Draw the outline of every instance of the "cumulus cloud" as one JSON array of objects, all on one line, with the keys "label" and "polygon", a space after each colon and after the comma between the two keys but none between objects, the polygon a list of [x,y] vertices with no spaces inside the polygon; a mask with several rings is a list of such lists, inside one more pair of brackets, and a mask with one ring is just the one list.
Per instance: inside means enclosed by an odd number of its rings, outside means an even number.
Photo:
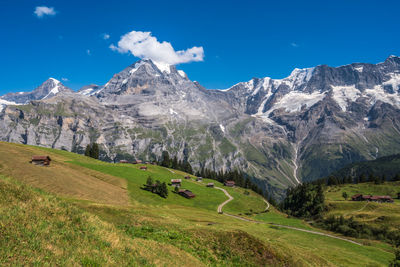
[{"label": "cumulus cloud", "polygon": [[133,56],[146,59],[150,59],[155,61],[174,65],[182,63],[186,63],[195,61],[203,61],[204,55],[203,47],[194,47],[183,50],[175,51],[170,42],[162,41],[164,42],[159,42],[156,37],[152,36],[150,32],[132,31],[122,36],[117,45],[111,44],[110,47],[113,51],[117,51],[121,53],[126,53],[130,52]]},{"label": "cumulus cloud", "polygon": [[68,82],[70,80],[67,78],[63,77],[60,79],[64,82]]},{"label": "cumulus cloud", "polygon": [[291,46],[297,48],[295,47],[299,47],[300,46],[296,43],[293,42],[290,44]]},{"label": "cumulus cloud", "polygon": [[91,55],[91,50],[89,49],[86,50],[87,55],[91,56],[89,55]]},{"label": "cumulus cloud", "polygon": [[41,6],[37,6],[35,9],[34,14],[39,18],[41,18],[45,16],[45,15],[52,16],[56,15],[56,12],[54,8],[52,7]]},{"label": "cumulus cloud", "polygon": [[101,35],[104,40],[108,40],[110,37],[110,35],[106,33],[104,33]]}]

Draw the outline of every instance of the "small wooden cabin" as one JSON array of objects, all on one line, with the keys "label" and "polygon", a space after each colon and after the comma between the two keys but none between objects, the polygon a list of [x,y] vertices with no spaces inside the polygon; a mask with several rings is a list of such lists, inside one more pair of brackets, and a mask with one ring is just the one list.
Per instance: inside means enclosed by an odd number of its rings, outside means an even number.
[{"label": "small wooden cabin", "polygon": [[131,163],[134,164],[142,164],[142,160],[135,160]]},{"label": "small wooden cabin", "polygon": [[362,194],[357,194],[355,195],[354,195],[350,198],[352,198],[352,201],[362,201],[362,196],[363,198]]},{"label": "small wooden cabin", "polygon": [[191,179],[191,177],[190,176],[186,176],[183,178],[187,179]]},{"label": "small wooden cabin", "polygon": [[212,187],[210,188],[214,187],[214,183],[209,183],[205,186],[208,187]]},{"label": "small wooden cabin", "polygon": [[367,195],[357,194],[353,196],[352,195],[352,200],[355,201],[366,201],[381,202],[385,202],[390,203],[394,202],[392,198],[393,197],[387,196],[379,196]]},{"label": "small wooden cabin", "polygon": [[178,194],[179,194],[184,197],[190,199],[195,197],[195,194],[189,190],[186,190],[182,189],[184,190],[179,190]]},{"label": "small wooden cabin", "polygon": [[34,155],[36,156],[32,156],[32,160],[29,162],[36,165],[46,166],[50,165],[51,158],[48,156],[38,155]]},{"label": "small wooden cabin", "polygon": [[235,182],[233,181],[225,181],[224,185],[230,187],[231,187],[235,186]]},{"label": "small wooden cabin", "polygon": [[176,187],[180,187],[181,185],[181,179],[171,179],[171,182],[172,186]]},{"label": "small wooden cabin", "polygon": [[126,160],[120,160],[119,163],[130,163]]},{"label": "small wooden cabin", "polygon": [[147,170],[147,166],[140,166],[140,170]]},{"label": "small wooden cabin", "polygon": [[202,177],[198,177],[197,176],[196,181],[202,181],[204,179]]}]

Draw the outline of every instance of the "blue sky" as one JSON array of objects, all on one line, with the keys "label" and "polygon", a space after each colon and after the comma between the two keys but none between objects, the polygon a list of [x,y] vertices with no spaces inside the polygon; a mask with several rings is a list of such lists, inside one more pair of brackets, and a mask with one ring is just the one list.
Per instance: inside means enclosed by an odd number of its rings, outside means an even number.
[{"label": "blue sky", "polygon": [[[184,70],[192,80],[197,80],[208,89],[226,88],[240,81],[246,81],[254,77],[284,78],[296,67],[301,68],[324,64],[336,66],[357,62],[377,63],[382,61],[391,54],[400,55],[399,15],[400,1],[361,1],[357,0],[337,1],[175,1],[73,1],[0,0],[0,93],[32,90],[49,77],[69,79],[64,84],[76,90],[89,83],[104,84],[117,72],[139,59],[128,53],[120,53],[109,48],[111,44],[117,45],[122,36],[132,31],[150,32],[159,42],[168,41],[176,51],[201,46],[204,51],[203,61],[180,64],[177,68]],[[34,12],[37,6],[53,7],[55,13],[38,17]],[[103,39],[105,33],[109,35],[109,39]]]}]

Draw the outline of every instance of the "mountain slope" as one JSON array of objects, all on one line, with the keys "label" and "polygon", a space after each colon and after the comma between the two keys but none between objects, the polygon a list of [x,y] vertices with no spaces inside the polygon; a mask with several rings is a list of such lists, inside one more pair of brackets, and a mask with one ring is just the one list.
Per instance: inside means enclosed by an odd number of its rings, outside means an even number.
[{"label": "mountain slope", "polygon": [[[168,185],[169,197],[165,199],[139,188],[150,173],[155,178],[165,182],[172,178],[181,178],[187,174],[148,164],[148,171],[139,170],[140,165],[124,164],[110,164],[65,151],[0,142],[0,146],[9,151],[11,160],[0,158],[0,174],[13,169],[11,164],[15,161],[22,171],[9,178],[0,177],[0,198],[1,206],[0,225],[8,225],[1,230],[6,234],[0,236],[0,242],[3,248],[0,253],[0,262],[4,265],[13,265],[16,256],[21,263],[42,265],[51,264],[70,265],[87,264],[124,265],[128,262],[140,265],[172,265],[263,266],[311,266],[354,266],[365,265],[386,266],[393,256],[390,247],[382,243],[359,240],[363,246],[323,236],[239,220],[216,213],[218,205],[227,199],[224,193],[217,189],[204,187],[208,179],[201,183],[191,180],[183,180],[183,186],[191,189],[197,196],[193,200],[174,195],[172,187]],[[35,174],[37,180],[45,182],[46,175],[53,176],[60,166],[64,167],[64,173],[77,171],[76,176],[84,178],[87,174],[102,181],[107,177],[111,189],[115,181],[126,180],[129,194],[129,204],[104,203],[101,198],[88,200],[83,196],[75,195],[70,184],[60,181],[59,188],[48,188],[39,192],[26,185],[19,185],[18,181],[25,181],[24,176],[29,176],[29,165],[41,171]],[[258,212],[266,207],[260,196],[252,193],[245,195],[243,189],[225,187],[235,199],[224,207],[224,211],[268,222],[273,222],[318,231],[301,220],[288,218],[271,207],[270,212],[246,216],[245,213]],[[49,167],[32,166],[28,161],[32,154],[48,154],[53,160]],[[50,190],[59,197],[44,192]],[[58,192],[64,192],[61,198]],[[31,180],[28,184],[36,182]]]},{"label": "mountain slope", "polygon": [[101,159],[109,161],[138,158],[156,161],[164,149],[181,160],[189,160],[195,169],[208,168],[215,170],[242,169],[260,185],[276,196],[281,196],[286,187],[324,176],[350,163],[397,153],[400,149],[400,58],[392,56],[381,63],[375,64],[356,63],[335,68],[324,65],[305,69],[295,69],[289,77],[279,80],[268,78],[255,78],[247,82],[238,84],[227,90],[207,90],[197,83],[190,81],[186,75],[172,66],[147,60],[138,61],[115,75],[103,86],[88,86],[76,93],[60,94],[41,100],[18,106],[8,105],[0,114],[0,138],[5,141],[59,148],[81,153],[89,142],[100,143]]},{"label": "mountain slope", "polygon": [[349,176],[354,178],[355,177],[359,177],[364,174],[367,177],[372,174],[372,175],[381,177],[384,176],[388,179],[393,179],[396,175],[400,175],[400,154],[397,154],[378,158],[374,160],[353,163],[346,166],[330,174],[336,177],[345,177]]}]

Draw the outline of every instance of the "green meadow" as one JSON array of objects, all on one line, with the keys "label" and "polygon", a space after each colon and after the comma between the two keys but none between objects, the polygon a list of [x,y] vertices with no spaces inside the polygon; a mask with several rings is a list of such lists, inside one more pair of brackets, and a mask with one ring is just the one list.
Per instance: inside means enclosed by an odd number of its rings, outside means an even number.
[{"label": "green meadow", "polygon": [[[267,223],[274,223],[323,232],[298,219],[290,218],[271,207],[268,212],[263,212],[266,206],[261,196],[240,188],[227,188],[215,181],[204,179],[202,183],[184,179],[185,173],[147,164],[148,170],[140,170],[140,165],[107,163],[64,151],[0,142],[0,247],[0,266],[25,265],[66,265],[99,266],[109,265],[118,266],[128,265],[137,266],[306,266],[386,266],[393,257],[393,249],[388,245],[378,241],[358,240],[362,246],[328,237],[282,228],[267,224],[259,224],[230,217],[217,213],[217,206],[227,199],[223,192],[214,188],[208,188],[204,185],[210,181],[225,189],[235,198],[223,208],[224,212],[238,215]],[[189,189],[197,195],[194,199],[186,199],[174,193],[172,186],[168,186],[169,196],[165,198],[141,189],[149,174],[155,180],[168,183],[174,178],[182,178],[182,188]],[[33,166],[29,162],[30,156],[44,154],[51,156],[52,160],[50,167]]]}]

